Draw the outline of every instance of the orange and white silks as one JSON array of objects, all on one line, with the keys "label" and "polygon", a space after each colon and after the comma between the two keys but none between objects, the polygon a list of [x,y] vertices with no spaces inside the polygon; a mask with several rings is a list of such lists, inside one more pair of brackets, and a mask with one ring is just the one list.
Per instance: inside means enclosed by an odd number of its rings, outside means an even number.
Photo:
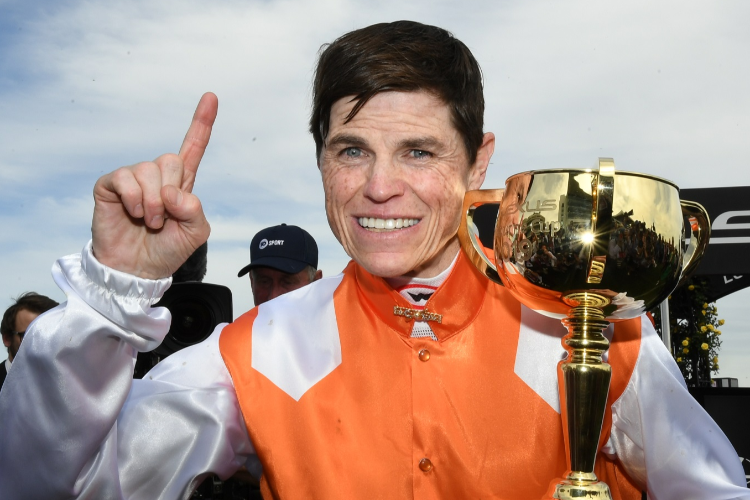
[{"label": "orange and white silks", "polygon": [[[439,341],[410,337],[412,322],[393,313],[395,306],[411,306],[382,279],[374,277],[352,262],[342,275],[255,308],[224,329],[220,338],[220,350],[232,377],[249,434],[263,466],[262,489],[265,499],[323,499],[460,499],[493,498],[513,500],[542,498],[555,480],[566,473],[564,441],[557,392],[556,362],[560,360],[563,329],[558,320],[548,319],[522,307],[504,288],[488,282],[460,255],[449,277],[426,304],[429,311],[442,315],[442,323],[429,322]],[[641,322],[637,320],[618,323],[608,355],[613,375],[601,444],[607,443],[612,416],[609,407],[626,388],[639,352]],[[610,485],[615,500],[641,499],[640,493],[619,464],[600,452],[595,472]]]}]

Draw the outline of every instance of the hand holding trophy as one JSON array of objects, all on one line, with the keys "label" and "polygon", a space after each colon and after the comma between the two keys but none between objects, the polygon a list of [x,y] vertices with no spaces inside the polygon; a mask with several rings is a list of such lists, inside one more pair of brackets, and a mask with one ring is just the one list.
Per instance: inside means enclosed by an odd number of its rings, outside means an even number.
[{"label": "hand holding trophy", "polygon": [[[476,267],[490,279],[505,286],[524,305],[545,315],[561,319],[568,331],[562,342],[569,356],[558,365],[558,373],[564,392],[561,396],[561,409],[569,454],[567,475],[557,485],[552,499],[611,499],[609,487],[597,479],[594,469],[611,377],[610,365],[601,360],[610,343],[601,332],[612,322],[638,317],[665,299],[679,283],[695,269],[708,243],[711,228],[706,210],[696,203],[680,200],[678,187],[668,181],[644,174],[615,171],[613,159],[600,158],[598,169],[569,169],[533,171],[515,175],[506,180],[506,189],[471,191],[466,193],[459,235],[462,247]],[[494,235],[494,265],[481,249],[473,219],[476,207],[489,203],[500,204]],[[692,233],[687,250],[683,251],[683,215],[690,217]]]}]

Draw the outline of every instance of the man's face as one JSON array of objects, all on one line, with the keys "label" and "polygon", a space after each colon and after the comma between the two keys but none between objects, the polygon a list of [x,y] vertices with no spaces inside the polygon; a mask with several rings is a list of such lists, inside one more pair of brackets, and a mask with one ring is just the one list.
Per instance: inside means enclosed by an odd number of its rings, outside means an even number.
[{"label": "man's face", "polygon": [[389,277],[407,275],[419,277],[433,277],[448,267],[460,247],[456,236],[464,194],[467,189],[477,189],[481,186],[494,146],[494,135],[486,133],[474,166],[470,165],[462,138],[452,124],[449,108],[433,95],[426,92],[389,92],[379,93],[369,101],[349,123],[343,123],[354,105],[347,97],[332,105],[329,132],[319,162],[325,191],[327,216],[332,230],[348,254],[368,271],[379,276]]},{"label": "man's face", "polygon": [[[284,294],[300,288],[310,283],[309,274],[307,269],[295,274],[286,273],[272,268],[264,267],[258,267],[251,270],[250,275],[251,287],[253,295],[255,306],[259,305],[272,299]],[[321,275],[321,271],[319,269],[316,273],[315,280],[319,279]]]},{"label": "man's face", "polygon": [[[22,309],[17,312],[15,322],[15,332],[25,332],[30,323],[39,316],[38,314],[24,309]],[[13,360],[17,353],[21,343],[22,339],[21,335],[15,334],[9,338],[3,337],[4,346],[8,347],[9,355],[9,359]]]}]

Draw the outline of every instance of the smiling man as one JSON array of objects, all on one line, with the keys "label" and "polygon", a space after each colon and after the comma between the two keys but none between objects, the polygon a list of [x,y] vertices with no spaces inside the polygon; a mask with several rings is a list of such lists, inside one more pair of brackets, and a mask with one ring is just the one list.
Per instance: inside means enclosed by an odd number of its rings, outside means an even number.
[{"label": "smiling man", "polygon": [[[506,290],[485,280],[460,252],[456,236],[464,192],[481,186],[494,148],[494,135],[483,131],[484,102],[480,68],[466,46],[443,29],[407,21],[372,26],[343,35],[322,51],[315,76],[311,122],[330,226],[352,260],[341,275],[324,279],[263,304],[228,325],[220,325],[209,340],[171,355],[141,380],[131,381],[133,355],[156,347],[169,328],[168,311],[150,307],[170,285],[167,278],[208,237],[209,227],[192,187],[217,111],[216,97],[207,93],[200,102],[179,154],[119,169],[101,178],[96,186],[92,241],[81,253],[58,260],[53,276],[69,297],[65,308],[36,321],[17,370],[28,384],[0,394],[0,481],[13,489],[9,498],[184,498],[209,471],[226,477],[250,460],[262,463],[264,498],[447,498],[538,499],[567,471],[555,363],[562,357],[562,325],[522,307]],[[614,499],[639,499],[646,488],[651,499],[748,498],[737,456],[722,433],[687,393],[679,371],[646,319],[615,325],[609,357],[614,376],[595,473],[610,485]],[[23,391],[21,403],[11,407],[8,400]]]},{"label": "smiling man", "polygon": [[348,254],[369,273],[384,277],[403,276],[432,277],[447,269],[460,249],[456,234],[464,192],[469,189],[478,189],[482,184],[494,145],[494,134],[486,133],[472,163],[458,131],[452,124],[451,111],[437,95],[424,91],[405,92],[391,91],[376,94],[349,120],[357,101],[339,99],[331,108],[330,129],[320,156],[320,167],[326,192],[326,208],[330,226]]}]

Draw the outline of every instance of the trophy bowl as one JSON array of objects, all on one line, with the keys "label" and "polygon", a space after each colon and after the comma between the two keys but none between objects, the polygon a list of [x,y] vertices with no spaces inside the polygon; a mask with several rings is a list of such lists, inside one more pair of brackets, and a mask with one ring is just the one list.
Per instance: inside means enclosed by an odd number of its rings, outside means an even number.
[{"label": "trophy bowl", "polygon": [[[505,286],[522,304],[542,314],[561,319],[568,331],[562,342],[569,356],[557,366],[564,393],[560,395],[563,422],[568,450],[569,469],[552,494],[552,498],[571,499],[576,498],[611,499],[609,489],[593,472],[611,376],[610,366],[601,360],[610,343],[601,332],[610,322],[635,318],[662,302],[696,267],[711,237],[708,214],[700,204],[680,200],[678,187],[669,181],[645,174],[616,171],[613,159],[600,158],[598,168],[543,170],[520,173],[507,179],[505,189],[470,191],[466,193],[459,234],[462,247],[474,265],[490,279]],[[499,204],[494,234],[494,262],[485,254],[473,219],[476,208],[487,203]],[[684,217],[688,217],[691,235],[689,245],[684,249]]]}]

